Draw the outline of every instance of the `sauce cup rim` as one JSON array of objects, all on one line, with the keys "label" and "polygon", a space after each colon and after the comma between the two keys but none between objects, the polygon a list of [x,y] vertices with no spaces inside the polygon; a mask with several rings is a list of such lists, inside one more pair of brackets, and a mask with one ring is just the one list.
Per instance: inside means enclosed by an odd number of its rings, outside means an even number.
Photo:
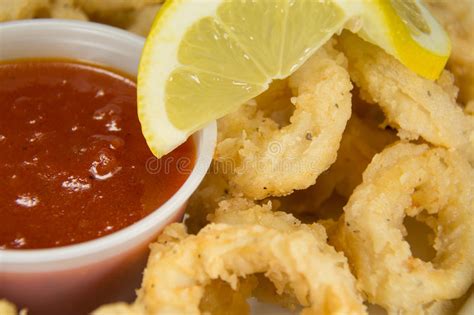
[{"label": "sauce cup rim", "polygon": [[[139,235],[153,226],[160,220],[165,225],[166,220],[176,214],[202,181],[211,163],[217,139],[217,125],[215,120],[194,134],[200,141],[195,141],[197,154],[194,167],[189,176],[181,187],[162,205],[145,217],[129,226],[105,236],[80,243],[59,247],[39,249],[0,249],[0,264],[31,265],[66,260],[70,260],[99,253],[115,246],[119,246]],[[110,26],[92,22],[65,20],[37,19],[30,20],[6,22],[0,23],[0,38],[2,37],[2,33],[12,28],[43,28],[47,29],[62,28],[80,29],[84,31],[99,32],[129,41],[135,45],[144,45],[144,38],[129,32]]]}]

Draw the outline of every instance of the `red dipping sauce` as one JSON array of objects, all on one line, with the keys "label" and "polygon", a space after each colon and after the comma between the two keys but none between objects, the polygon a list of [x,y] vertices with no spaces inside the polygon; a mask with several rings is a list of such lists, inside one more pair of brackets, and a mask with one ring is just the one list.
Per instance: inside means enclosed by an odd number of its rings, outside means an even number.
[{"label": "red dipping sauce", "polygon": [[131,225],[156,209],[171,197],[181,186],[190,174],[195,162],[195,146],[191,139],[157,162],[149,150],[143,137],[137,115],[136,94],[136,85],[133,80],[117,72],[95,66],[70,61],[56,60],[26,60],[0,64],[0,249],[32,249],[64,246],[98,238]]}]

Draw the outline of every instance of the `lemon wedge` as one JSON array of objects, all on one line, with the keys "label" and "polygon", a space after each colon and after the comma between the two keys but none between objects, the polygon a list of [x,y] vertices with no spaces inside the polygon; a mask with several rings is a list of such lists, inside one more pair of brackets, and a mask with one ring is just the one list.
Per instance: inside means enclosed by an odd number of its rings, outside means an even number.
[{"label": "lemon wedge", "polygon": [[356,33],[364,39],[380,47],[393,56],[410,69],[425,78],[433,80],[437,79],[444,68],[451,51],[450,38],[443,28],[432,15],[421,0],[372,0],[370,1],[359,1],[360,7],[358,7],[362,28]]},{"label": "lemon wedge", "polygon": [[189,135],[209,122],[234,110],[241,104],[266,90],[273,79],[285,78],[293,72],[336,32],[341,30],[349,16],[342,5],[335,1],[325,0],[282,0],[260,1],[224,0],[173,0],[165,3],[154,22],[143,51],[138,74],[138,111],[143,133],[152,152],[159,157],[169,152],[184,141]]},{"label": "lemon wedge", "polygon": [[[291,74],[334,34],[355,19],[362,23],[359,32],[363,38],[381,47],[418,73],[431,78],[436,77],[449,54],[449,42],[444,31],[419,1],[395,0],[353,1],[347,0],[168,0],[159,12],[148,36],[141,58],[138,77],[138,112],[144,136],[152,152],[159,157],[169,152],[185,141],[190,134],[212,121],[236,109],[243,103],[256,96],[267,89],[272,80],[285,78]],[[418,9],[414,12],[412,5]]]}]

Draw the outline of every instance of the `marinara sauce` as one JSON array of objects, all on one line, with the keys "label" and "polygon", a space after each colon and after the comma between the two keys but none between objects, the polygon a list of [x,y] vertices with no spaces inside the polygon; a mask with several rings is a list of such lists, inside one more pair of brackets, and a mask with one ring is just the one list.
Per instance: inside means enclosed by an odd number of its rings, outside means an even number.
[{"label": "marinara sauce", "polygon": [[130,225],[156,209],[172,196],[186,180],[193,167],[195,159],[195,148],[191,139],[160,160],[155,160],[144,139],[137,116],[136,85],[132,79],[108,69],[66,60],[25,60],[0,64],[0,249],[31,249],[57,247],[86,241],[106,235]]}]

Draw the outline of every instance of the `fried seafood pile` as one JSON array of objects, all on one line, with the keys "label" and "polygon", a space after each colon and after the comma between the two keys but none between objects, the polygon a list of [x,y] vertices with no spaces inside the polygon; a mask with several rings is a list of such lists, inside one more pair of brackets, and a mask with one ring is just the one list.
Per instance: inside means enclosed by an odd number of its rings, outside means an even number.
[{"label": "fried seafood pile", "polygon": [[[133,304],[120,303],[103,306],[95,311],[94,315],[129,314],[244,314],[249,312],[248,298],[252,297],[307,314],[366,314],[372,303],[381,307],[389,314],[454,314],[466,303],[460,314],[472,314],[474,310],[472,291],[474,279],[474,164],[473,6],[471,1],[430,0],[428,4],[452,37],[453,53],[446,70],[436,82],[421,78],[382,50],[347,32],[335,37],[287,79],[273,82],[268,91],[243,105],[239,110],[218,121],[218,143],[212,166],[204,180],[189,202],[185,223],[169,225],[152,248],[138,297]],[[151,17],[158,9],[160,1],[0,0],[0,5],[12,7],[0,20],[46,16],[64,16],[102,21],[145,34]]]},{"label": "fried seafood pile", "polygon": [[[326,314],[334,312],[342,314],[360,314],[366,312],[362,299],[356,288],[356,282],[349,269],[346,258],[326,242],[327,237],[324,227],[316,222],[310,225],[303,224],[288,213],[273,212],[269,206],[253,206],[247,208],[248,201],[236,200],[236,206],[223,202],[222,209],[218,209],[214,215],[211,223],[204,228],[196,235],[186,234],[183,224],[174,224],[168,227],[152,247],[152,252],[136,302],[132,306],[118,305],[104,306],[95,312],[96,315],[111,314],[119,314],[130,309],[130,313],[145,314],[196,314],[207,311],[224,314],[229,307],[224,300],[216,299],[210,310],[200,309],[204,295],[217,288],[205,287],[211,285],[211,281],[217,279],[224,281],[234,290],[240,289],[239,278],[259,273],[263,273],[273,284],[279,293],[287,292],[292,294],[303,307],[302,314]],[[239,290],[233,302],[244,307],[239,311],[245,311],[245,301],[253,290]],[[304,255],[304,259],[293,259],[297,254]],[[245,210],[235,210],[243,205]],[[237,303],[236,299],[240,299],[244,302]]]},{"label": "fried seafood pile", "polygon": [[114,304],[101,307],[94,314],[242,314],[250,311],[246,300],[251,297],[308,314],[365,314],[372,303],[392,314],[452,314],[458,311],[468,296],[474,280],[474,122],[469,103],[471,84],[461,70],[470,67],[460,59],[459,39],[453,40],[453,56],[446,71],[435,82],[421,78],[382,50],[345,31],[324,46],[288,79],[275,81],[265,93],[241,106],[239,110],[218,121],[218,143],[212,166],[206,178],[190,200],[185,223],[169,226],[153,247],[137,300],[132,304]]},{"label": "fried seafood pile", "polygon": [[468,296],[474,280],[474,179],[473,156],[474,122],[459,103],[452,73],[445,71],[436,83],[419,77],[385,52],[349,33],[343,33],[324,46],[288,79],[274,82],[269,90],[218,122],[219,137],[213,164],[206,178],[191,199],[185,224],[174,224],[166,229],[152,249],[137,300],[132,304],[115,304],[102,306],[93,314],[242,314],[250,312],[246,300],[251,297],[308,314],[367,314],[369,304],[379,305],[390,314],[452,314],[457,312]]}]

